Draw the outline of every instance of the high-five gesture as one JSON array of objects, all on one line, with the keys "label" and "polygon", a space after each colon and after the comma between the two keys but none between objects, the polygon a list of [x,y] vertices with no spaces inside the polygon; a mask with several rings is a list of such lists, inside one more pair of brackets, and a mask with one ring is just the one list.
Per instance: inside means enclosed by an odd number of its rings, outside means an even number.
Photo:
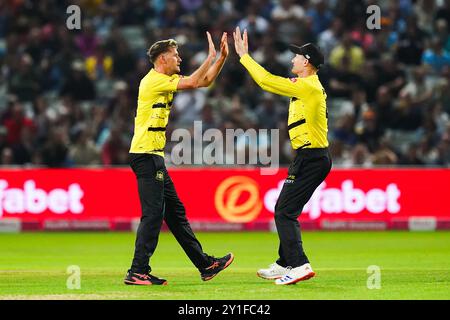
[{"label": "high-five gesture", "polygon": [[224,32],[221,39],[220,48],[221,57],[226,58],[228,56],[229,52],[228,47],[227,34],[228,33]]},{"label": "high-five gesture", "polygon": [[199,68],[189,77],[183,78],[179,81],[177,89],[181,90],[184,89],[189,89],[201,87],[206,87],[210,85],[216,78],[220,72],[225,62],[229,52],[228,48],[227,37],[227,33],[223,32],[221,39],[220,46],[220,56],[215,60],[217,54],[210,32],[206,32],[209,48],[208,56]]},{"label": "high-five gesture", "polygon": [[209,50],[208,55],[209,56],[214,60],[216,56],[216,50],[210,33],[208,31],[206,32],[209,46]]},{"label": "high-five gesture", "polygon": [[248,38],[247,31],[245,28],[243,35],[243,37],[241,37],[241,32],[238,26],[233,33],[235,47],[236,53],[241,57],[246,54],[248,53]]}]

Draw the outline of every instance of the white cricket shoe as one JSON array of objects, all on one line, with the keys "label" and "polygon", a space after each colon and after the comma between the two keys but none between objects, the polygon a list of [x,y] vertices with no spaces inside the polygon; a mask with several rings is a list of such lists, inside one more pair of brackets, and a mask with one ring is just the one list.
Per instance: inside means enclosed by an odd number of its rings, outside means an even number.
[{"label": "white cricket shoe", "polygon": [[286,268],[281,266],[276,263],[274,263],[270,265],[268,269],[261,269],[257,271],[257,275],[262,278],[264,279],[271,280],[279,279],[286,275],[290,270],[290,268]]},{"label": "white cricket shoe", "polygon": [[276,286],[277,285],[287,285],[296,283],[300,281],[307,280],[315,276],[315,272],[312,269],[310,264],[308,263],[307,263],[299,267],[293,268],[287,273],[287,274],[280,278],[275,281]]}]

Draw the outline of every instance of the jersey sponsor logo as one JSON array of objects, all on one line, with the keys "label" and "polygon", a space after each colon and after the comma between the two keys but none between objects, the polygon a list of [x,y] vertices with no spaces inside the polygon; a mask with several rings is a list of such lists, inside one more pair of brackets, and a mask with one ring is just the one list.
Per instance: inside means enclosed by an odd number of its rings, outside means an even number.
[{"label": "jersey sponsor logo", "polygon": [[155,175],[156,180],[161,181],[165,180],[164,179],[164,174],[163,172],[159,170],[159,171],[156,172],[156,177]]},{"label": "jersey sponsor logo", "polygon": [[294,176],[296,175],[288,175],[287,179],[285,180],[285,184],[290,184],[294,183],[296,177]]},{"label": "jersey sponsor logo", "polygon": [[260,214],[262,207],[262,203],[259,192],[259,187],[256,181],[246,176],[232,176],[222,181],[215,191],[215,207],[218,212],[226,221],[243,223],[252,221]]}]

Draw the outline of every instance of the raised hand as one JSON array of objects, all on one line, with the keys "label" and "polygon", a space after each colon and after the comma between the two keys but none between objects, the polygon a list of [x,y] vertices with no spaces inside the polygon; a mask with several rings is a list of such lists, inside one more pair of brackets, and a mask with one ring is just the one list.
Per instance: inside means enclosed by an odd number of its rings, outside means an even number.
[{"label": "raised hand", "polygon": [[225,32],[224,32],[221,39],[220,48],[221,57],[222,57],[226,58],[228,55],[229,54],[227,33]]},{"label": "raised hand", "polygon": [[239,27],[236,27],[235,31],[233,33],[234,41],[235,45],[235,49],[237,53],[240,57],[248,53],[248,39],[247,30],[245,29],[242,38],[241,36],[241,32]]},{"label": "raised hand", "polygon": [[214,44],[212,40],[212,38],[209,32],[208,31],[206,32],[209,45],[209,51],[208,55],[214,59],[216,56],[216,50]]}]

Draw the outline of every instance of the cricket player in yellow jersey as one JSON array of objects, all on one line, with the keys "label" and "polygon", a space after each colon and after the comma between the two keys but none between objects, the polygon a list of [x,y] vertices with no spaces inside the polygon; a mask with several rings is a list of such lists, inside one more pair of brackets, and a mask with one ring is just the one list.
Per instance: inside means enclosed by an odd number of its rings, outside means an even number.
[{"label": "cricket player in yellow jersey", "polygon": [[309,43],[302,46],[290,45],[290,50],[294,52],[295,56],[292,60],[293,66],[291,71],[298,76],[294,78],[288,78],[272,75],[256,62],[248,53],[248,38],[246,29],[242,37],[238,27],[234,33],[235,48],[241,63],[248,71],[256,83],[264,90],[291,98],[288,115],[288,130],[292,148],[296,150],[296,157],[289,167],[288,174],[275,207],[275,221],[280,242],[278,260],[267,269],[258,270],[257,275],[265,279],[275,280],[275,284],[282,285],[291,284],[312,278],[315,274],[303,249],[299,222],[298,218],[304,206],[308,201],[317,187],[322,183],[330,171],[332,164],[330,155],[328,151],[326,94],[318,78],[317,71],[324,62],[324,57],[318,48],[314,45]]},{"label": "cricket player in yellow jersey", "polygon": [[172,39],[159,41],[152,45],[147,53],[154,66],[140,83],[134,133],[130,150],[130,165],[137,178],[138,188],[142,211],[142,215],[136,236],[134,258],[124,280],[125,284],[142,285],[166,285],[167,281],[150,274],[151,270],[149,261],[156,248],[163,219],[187,255],[199,271],[203,282],[211,279],[230,264],[235,257],[230,253],[221,258],[216,258],[203,252],[201,244],[196,238],[187,219],[184,206],[178,197],[173,183],[166,169],[164,161],[164,149],[166,142],[165,130],[168,122],[170,110],[173,106],[173,96],[176,91],[209,86],[219,74],[228,55],[227,33],[223,33],[220,46],[220,55],[215,62],[216,52],[209,32],[207,32],[209,47],[209,52],[207,57],[197,70],[188,77],[179,76],[181,59],[178,53],[176,41]]}]

